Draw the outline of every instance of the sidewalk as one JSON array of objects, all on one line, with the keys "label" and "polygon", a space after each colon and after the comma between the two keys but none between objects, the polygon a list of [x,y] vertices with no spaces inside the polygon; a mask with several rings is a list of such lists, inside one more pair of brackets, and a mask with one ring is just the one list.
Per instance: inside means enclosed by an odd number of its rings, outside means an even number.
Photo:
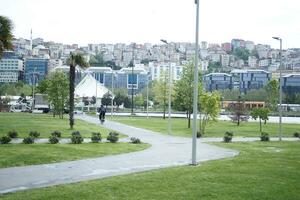
[{"label": "sidewalk", "polygon": [[[116,122],[106,121],[103,126],[118,131],[131,137],[138,137],[144,142],[152,145],[151,147],[143,151],[104,157],[67,162],[20,167],[6,168],[0,170],[0,193],[4,193],[35,188],[45,187],[53,185],[63,184],[114,176],[174,166],[186,165],[191,163],[191,158],[192,140],[189,138],[178,137],[159,134],[154,132],[121,124]],[[203,143],[199,139],[197,142],[197,162],[219,159],[227,157],[232,157],[238,155],[237,151],[226,149]],[[76,118],[100,125],[97,118],[84,115],[76,115]]]}]

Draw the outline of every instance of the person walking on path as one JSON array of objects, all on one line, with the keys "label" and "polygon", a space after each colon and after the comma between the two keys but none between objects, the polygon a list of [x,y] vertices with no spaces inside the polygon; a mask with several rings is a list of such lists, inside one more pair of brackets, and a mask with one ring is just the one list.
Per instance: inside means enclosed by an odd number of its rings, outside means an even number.
[{"label": "person walking on path", "polygon": [[99,119],[102,125],[104,123],[105,119],[106,108],[102,105],[101,106],[99,109]]}]

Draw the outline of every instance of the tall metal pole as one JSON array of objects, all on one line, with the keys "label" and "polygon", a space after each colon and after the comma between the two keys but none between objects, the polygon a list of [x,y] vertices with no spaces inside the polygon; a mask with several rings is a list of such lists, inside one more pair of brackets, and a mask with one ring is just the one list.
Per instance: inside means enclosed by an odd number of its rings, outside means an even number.
[{"label": "tall metal pole", "polygon": [[146,87],[147,85],[146,90],[146,105],[147,119],[149,118],[148,114],[149,115],[148,109],[149,105],[148,106],[149,96],[149,87],[148,89],[149,85],[148,87],[149,81],[149,77],[147,73],[147,83]]},{"label": "tall metal pole", "polygon": [[[172,132],[171,115],[171,99],[172,83],[172,68],[170,56],[170,50],[169,52],[169,89],[168,94],[169,92],[168,97],[168,133],[170,136]],[[167,40],[161,39],[161,41],[166,44],[167,44],[167,48],[169,44],[167,41]]]},{"label": "tall metal pole", "polygon": [[134,103],[133,102],[133,94],[134,96],[133,84],[134,76],[133,78],[134,72],[134,54],[135,44],[134,44],[133,48],[133,52],[132,67],[132,77],[131,84],[132,82],[131,87],[131,115],[134,115],[133,110]]},{"label": "tall metal pole", "polygon": [[113,100],[114,86],[114,74],[112,71],[112,91],[111,104],[111,116],[113,116]]},{"label": "tall metal pole", "polygon": [[278,107],[279,111],[279,131],[278,129],[279,141],[283,140],[282,139],[282,87],[283,83],[282,76],[282,38],[278,37],[272,37],[273,39],[278,40],[279,40],[280,44],[280,51],[279,53],[280,59],[279,74],[280,72],[279,87],[279,109]]},{"label": "tall metal pole", "polygon": [[193,106],[193,123],[192,134],[193,132],[192,139],[192,165],[196,165],[196,154],[197,136],[197,117],[198,105],[197,107],[198,99],[198,46],[199,42],[198,38],[199,30],[199,1],[201,0],[195,0],[196,6],[196,36],[195,41],[196,39],[195,46],[195,59],[194,78],[194,87]]},{"label": "tall metal pole", "polygon": [[280,80],[279,84],[280,90],[280,98],[279,105],[280,103],[279,112],[279,141],[283,140],[282,139],[282,87],[283,83],[282,76],[282,38],[280,38],[280,65]]},{"label": "tall metal pole", "polygon": [[97,111],[97,83],[96,72],[93,74],[95,74],[96,86],[96,94],[95,92],[96,98],[96,102],[95,100],[96,108],[96,113]]},{"label": "tall metal pole", "polygon": [[172,131],[171,126],[171,99],[172,83],[172,66],[170,61],[169,68],[169,87],[168,102],[168,134],[171,135],[171,129]]}]

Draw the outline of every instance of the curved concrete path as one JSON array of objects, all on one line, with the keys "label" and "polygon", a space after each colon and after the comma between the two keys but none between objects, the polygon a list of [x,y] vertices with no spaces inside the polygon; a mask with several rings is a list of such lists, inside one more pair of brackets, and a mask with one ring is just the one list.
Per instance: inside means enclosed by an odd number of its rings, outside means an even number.
[{"label": "curved concrete path", "polygon": [[[142,141],[152,145],[150,148],[143,151],[104,157],[51,164],[35,165],[31,166],[7,168],[0,169],[0,193],[5,193],[28,189],[68,183],[78,182],[84,180],[89,180],[149,170],[174,166],[186,165],[191,163],[191,139],[187,138],[177,137],[159,134],[146,130],[129,126],[115,122],[107,121],[103,126],[120,132],[132,137],[139,137]],[[198,140],[197,145],[197,162],[224,158],[238,155],[237,151],[221,148],[211,145],[205,144]],[[77,116],[75,118],[84,120],[93,123],[99,124],[99,119],[85,115]]]}]

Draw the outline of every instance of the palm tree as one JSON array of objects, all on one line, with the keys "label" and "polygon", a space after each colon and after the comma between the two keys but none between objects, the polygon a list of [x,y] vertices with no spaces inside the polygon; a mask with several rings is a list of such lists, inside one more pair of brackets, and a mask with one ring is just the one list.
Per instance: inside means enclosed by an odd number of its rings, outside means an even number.
[{"label": "palm tree", "polygon": [[2,16],[0,16],[0,59],[2,58],[4,50],[8,50],[13,48],[12,42],[13,38],[12,30],[13,26],[11,20],[6,17]]},{"label": "palm tree", "polygon": [[70,83],[69,85],[70,89],[69,102],[69,120],[70,128],[73,129],[74,121],[74,98],[75,80],[75,68],[77,65],[83,68],[87,68],[88,66],[88,64],[82,54],[75,54],[71,53],[71,54],[68,61],[69,61],[70,68],[69,79]]}]

